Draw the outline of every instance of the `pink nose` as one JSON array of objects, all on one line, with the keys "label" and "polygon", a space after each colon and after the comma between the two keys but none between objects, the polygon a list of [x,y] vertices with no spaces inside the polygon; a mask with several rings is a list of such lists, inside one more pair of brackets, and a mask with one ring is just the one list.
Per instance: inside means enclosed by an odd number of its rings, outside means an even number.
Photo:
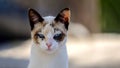
[{"label": "pink nose", "polygon": [[46,44],[48,48],[49,50],[52,45],[53,44],[47,43],[46,43]]}]

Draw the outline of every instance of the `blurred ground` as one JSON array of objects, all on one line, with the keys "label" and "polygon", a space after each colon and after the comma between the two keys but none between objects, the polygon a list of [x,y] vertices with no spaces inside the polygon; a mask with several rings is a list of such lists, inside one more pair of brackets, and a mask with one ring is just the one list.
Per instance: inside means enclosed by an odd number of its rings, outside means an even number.
[{"label": "blurred ground", "polygon": [[[67,47],[68,49],[69,56],[69,60],[70,68],[120,68],[120,48],[119,50],[120,46],[120,35],[116,34],[93,34],[95,35],[90,35],[92,36],[77,38],[79,39],[70,36],[68,39]],[[9,43],[1,44],[0,51],[0,68],[26,68],[28,63],[29,52],[30,48],[30,40],[25,40],[27,41],[16,41]]]}]

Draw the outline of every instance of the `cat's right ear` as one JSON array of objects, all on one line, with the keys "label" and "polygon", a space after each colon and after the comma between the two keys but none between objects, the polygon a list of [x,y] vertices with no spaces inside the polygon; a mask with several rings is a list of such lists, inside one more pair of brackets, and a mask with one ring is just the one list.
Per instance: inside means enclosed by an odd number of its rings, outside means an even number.
[{"label": "cat's right ear", "polygon": [[36,10],[29,8],[28,15],[30,23],[31,29],[32,31],[33,29],[35,24],[41,22],[45,21],[44,20],[41,16]]}]

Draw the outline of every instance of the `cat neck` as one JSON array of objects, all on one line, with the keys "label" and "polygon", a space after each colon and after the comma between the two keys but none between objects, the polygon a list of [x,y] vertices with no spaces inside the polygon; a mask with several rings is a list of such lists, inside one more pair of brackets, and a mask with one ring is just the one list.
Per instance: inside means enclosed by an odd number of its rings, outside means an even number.
[{"label": "cat neck", "polygon": [[40,50],[38,47],[39,46],[33,45],[32,46],[31,50],[31,54],[29,68],[68,68],[68,59],[66,47],[65,45],[61,46],[61,48],[54,53],[52,54],[48,54],[41,51]]}]

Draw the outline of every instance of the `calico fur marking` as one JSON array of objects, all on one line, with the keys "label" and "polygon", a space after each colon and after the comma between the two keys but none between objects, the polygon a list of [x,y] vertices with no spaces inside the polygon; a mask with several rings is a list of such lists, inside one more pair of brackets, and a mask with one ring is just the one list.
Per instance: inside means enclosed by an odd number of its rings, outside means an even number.
[{"label": "calico fur marking", "polygon": [[[61,32],[61,37],[57,39],[54,39],[58,42],[63,41],[64,37],[66,36],[65,32],[66,31],[59,28],[60,27],[56,28],[58,27],[54,28],[51,26],[50,28],[50,24],[47,23],[46,25],[41,28],[34,30],[33,31],[34,35],[33,33],[34,37],[33,38],[36,43],[39,44],[38,40],[39,38],[37,35],[37,34],[42,33],[46,36],[51,30],[53,35],[54,34],[55,34],[59,32],[60,34]],[[55,37],[53,36],[52,36],[53,38]],[[44,38],[47,39],[47,37]]]},{"label": "calico fur marking", "polygon": [[[37,11],[33,9],[29,9],[29,14],[28,14],[30,22],[32,34],[33,41],[38,44],[41,43],[37,41],[39,41],[39,37],[36,35],[41,32],[45,37],[49,32],[52,32],[53,35],[56,34],[57,31],[60,31],[61,32],[60,36],[61,34],[60,38],[57,39],[57,43],[58,42],[62,41],[65,37],[67,33],[66,33],[68,29],[70,17],[70,12],[69,8],[66,8],[61,11],[60,12],[56,17],[50,16],[45,17],[41,17],[41,16]],[[54,38],[54,36],[51,37]],[[47,39],[47,37],[44,38]]]}]

